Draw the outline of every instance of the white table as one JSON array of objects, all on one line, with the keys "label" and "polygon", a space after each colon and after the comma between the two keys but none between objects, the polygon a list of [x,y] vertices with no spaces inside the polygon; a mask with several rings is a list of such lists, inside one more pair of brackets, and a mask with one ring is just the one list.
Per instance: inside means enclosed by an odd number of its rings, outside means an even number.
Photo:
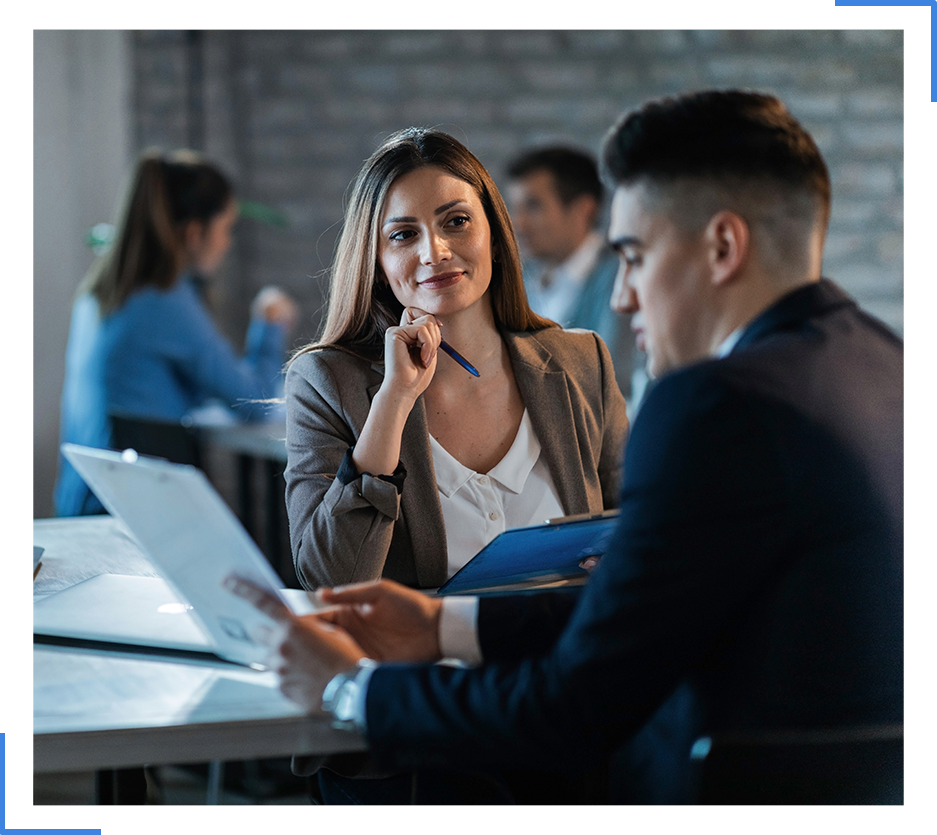
[{"label": "white table", "polygon": [[327,719],[306,717],[298,707],[279,693],[275,674],[242,669],[226,663],[194,663],[36,645],[34,652],[34,769],[37,773],[99,770],[143,765],[250,759],[307,753],[312,754],[364,750],[361,737],[331,728]]},{"label": "white table", "polygon": [[[280,694],[274,673],[253,671],[220,661],[212,663],[37,645],[34,650],[34,768],[36,772],[87,771],[140,765],[249,759],[297,754],[320,754],[364,750],[363,740],[355,734],[332,729],[327,720],[304,716],[299,708]],[[45,548],[40,572],[33,585],[36,600],[102,573],[158,575],[117,521],[107,516],[34,521],[34,544]]]}]

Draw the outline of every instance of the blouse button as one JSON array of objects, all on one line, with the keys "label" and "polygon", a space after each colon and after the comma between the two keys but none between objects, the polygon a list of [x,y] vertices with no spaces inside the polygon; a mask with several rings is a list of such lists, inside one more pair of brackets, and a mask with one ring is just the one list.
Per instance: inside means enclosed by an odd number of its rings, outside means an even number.
[{"label": "blouse button", "polygon": [[488,514],[489,516],[490,520],[495,521],[500,518],[500,514],[496,511],[492,511]]},{"label": "blouse button", "polygon": [[479,475],[477,478],[478,483],[482,485],[487,485],[489,481],[489,477],[486,475]]}]

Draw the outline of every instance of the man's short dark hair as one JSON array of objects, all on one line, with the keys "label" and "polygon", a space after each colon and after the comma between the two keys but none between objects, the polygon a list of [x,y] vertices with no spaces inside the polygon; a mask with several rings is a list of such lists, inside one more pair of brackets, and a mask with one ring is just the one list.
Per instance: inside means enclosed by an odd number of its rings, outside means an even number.
[{"label": "man's short dark hair", "polygon": [[759,93],[736,90],[698,92],[652,102],[626,115],[609,131],[604,144],[603,164],[618,185],[631,185],[641,182],[664,187],[679,180],[698,179],[727,184],[769,180],[785,189],[809,193],[816,202],[823,223],[828,219],[831,196],[829,174],[825,163],[813,139],[777,98]]},{"label": "man's short dark hair", "polygon": [[564,205],[568,205],[575,199],[584,194],[591,196],[600,204],[602,200],[603,191],[596,160],[585,152],[566,147],[549,147],[526,152],[517,158],[508,166],[507,171],[509,177],[516,180],[541,171],[547,171],[552,174],[559,199]]}]

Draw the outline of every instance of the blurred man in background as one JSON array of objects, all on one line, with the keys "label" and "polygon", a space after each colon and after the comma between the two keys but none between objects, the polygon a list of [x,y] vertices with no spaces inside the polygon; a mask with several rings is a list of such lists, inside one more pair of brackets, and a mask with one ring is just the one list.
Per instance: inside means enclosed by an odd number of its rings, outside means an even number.
[{"label": "blurred man in background", "polygon": [[524,259],[524,279],[530,303],[534,310],[566,327],[584,328],[598,332],[611,351],[620,388],[631,406],[632,344],[627,317],[615,312],[609,304],[619,261],[596,228],[603,201],[603,189],[594,160],[584,152],[564,147],[551,147],[526,152],[514,160],[507,168],[509,180],[506,192],[515,229]]}]

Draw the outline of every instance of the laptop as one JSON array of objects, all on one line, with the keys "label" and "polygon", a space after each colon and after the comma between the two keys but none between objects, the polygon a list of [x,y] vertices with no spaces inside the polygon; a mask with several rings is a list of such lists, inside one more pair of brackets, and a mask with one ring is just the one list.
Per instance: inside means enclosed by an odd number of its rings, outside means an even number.
[{"label": "laptop", "polygon": [[[212,639],[195,614],[194,608],[161,577],[111,574],[100,574],[34,602],[33,611],[33,630],[35,643],[178,657],[189,657],[193,660],[221,660]],[[297,589],[279,589],[293,611],[302,614],[321,610],[305,590]]]},{"label": "laptop", "polygon": [[[176,650],[210,652],[221,659],[264,670],[270,649],[258,636],[277,626],[269,617],[222,587],[223,578],[235,572],[277,596],[290,610],[303,615],[316,607],[305,591],[282,589],[284,584],[233,513],[199,468],[138,455],[134,450],[117,451],[62,444],[62,452],[111,514],[121,520],[144,554],[159,571],[160,579],[103,575],[46,598],[34,605],[34,635],[54,632],[50,610],[60,609],[59,621],[73,619],[72,638]],[[106,599],[106,617],[94,610]]]}]

